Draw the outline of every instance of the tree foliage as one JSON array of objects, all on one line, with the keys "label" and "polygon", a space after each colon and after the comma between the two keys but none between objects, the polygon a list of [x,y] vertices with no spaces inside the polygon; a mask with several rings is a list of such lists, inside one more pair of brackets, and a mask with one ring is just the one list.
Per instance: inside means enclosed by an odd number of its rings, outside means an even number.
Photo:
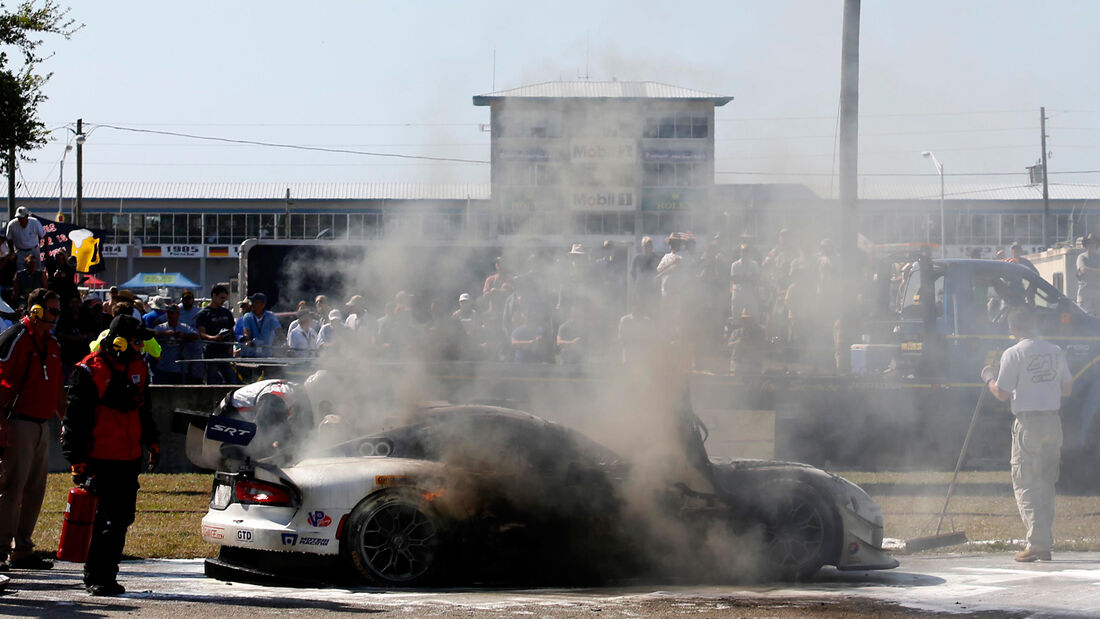
[{"label": "tree foliage", "polygon": [[5,3],[0,2],[0,153],[6,153],[13,145],[18,151],[31,149],[46,142],[45,126],[38,118],[38,105],[47,99],[42,89],[52,74],[40,72],[40,65],[53,54],[42,54],[43,34],[59,35],[67,39],[82,27],[69,17],[69,8],[61,6],[53,0],[25,0],[10,9]]}]

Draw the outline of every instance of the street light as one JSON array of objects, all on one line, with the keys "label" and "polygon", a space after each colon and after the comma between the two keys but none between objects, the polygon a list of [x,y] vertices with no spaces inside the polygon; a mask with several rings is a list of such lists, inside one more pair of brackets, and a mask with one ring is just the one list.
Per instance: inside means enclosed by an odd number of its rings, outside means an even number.
[{"label": "street light", "polygon": [[940,233],[941,259],[945,257],[945,226],[944,203],[944,173],[943,166],[931,151],[924,151],[920,154],[926,158],[930,158],[936,168],[940,178],[940,202],[939,204],[941,229]]},{"label": "street light", "polygon": [[86,140],[86,136],[83,130],[83,123],[81,118],[77,120],[75,135],[77,175],[76,182],[76,197],[73,212],[73,224],[78,226],[82,225],[82,166],[82,147]]},{"label": "street light", "polygon": [[58,221],[63,215],[63,172],[65,159],[67,155],[74,147],[70,144],[66,144],[64,151],[59,163],[59,187],[58,210]]}]

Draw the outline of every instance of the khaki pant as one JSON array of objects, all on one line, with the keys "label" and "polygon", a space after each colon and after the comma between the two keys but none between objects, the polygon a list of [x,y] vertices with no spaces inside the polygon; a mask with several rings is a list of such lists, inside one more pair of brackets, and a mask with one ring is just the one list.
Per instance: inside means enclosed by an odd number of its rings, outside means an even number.
[{"label": "khaki pant", "polygon": [[46,489],[48,448],[50,429],[48,422],[38,423],[17,419],[9,421],[12,429],[10,444],[6,449],[0,464],[0,559],[7,558],[10,550],[12,561],[33,554],[32,537]]},{"label": "khaki pant", "polygon": [[1059,477],[1060,463],[1060,454],[1063,438],[1060,416],[1054,411],[1020,413],[1013,425],[1013,434],[1011,460],[1011,472],[1015,496],[1020,514],[1027,531],[1027,540],[1029,548],[1039,551],[1050,551],[1054,542],[1052,528],[1055,511],[1055,485]]}]

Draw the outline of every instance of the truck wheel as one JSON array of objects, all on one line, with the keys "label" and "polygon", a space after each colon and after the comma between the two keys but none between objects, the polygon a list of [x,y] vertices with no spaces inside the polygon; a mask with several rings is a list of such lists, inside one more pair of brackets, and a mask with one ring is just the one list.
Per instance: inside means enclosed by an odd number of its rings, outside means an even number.
[{"label": "truck wheel", "polygon": [[835,559],[840,538],[839,518],[834,509],[824,501],[813,487],[803,482],[792,480],[779,480],[769,485],[767,492],[768,502],[760,507],[764,521],[763,542],[764,561],[769,577],[781,580],[803,580],[813,575],[823,566]]},{"label": "truck wheel", "polygon": [[438,575],[441,556],[443,532],[441,520],[427,502],[413,492],[393,491],[382,491],[369,496],[357,505],[350,515],[343,543],[352,564],[363,578],[372,584],[388,587],[402,587],[423,585],[435,579]]}]

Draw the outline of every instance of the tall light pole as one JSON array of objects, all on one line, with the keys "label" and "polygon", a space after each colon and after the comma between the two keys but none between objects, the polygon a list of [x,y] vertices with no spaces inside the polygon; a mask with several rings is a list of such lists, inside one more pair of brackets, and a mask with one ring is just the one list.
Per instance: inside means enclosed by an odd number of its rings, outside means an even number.
[{"label": "tall light pole", "polygon": [[64,162],[67,155],[73,148],[71,144],[66,144],[63,154],[59,162],[59,186],[58,209],[58,221],[63,217],[63,178]]},{"label": "tall light pole", "polygon": [[73,214],[73,224],[80,226],[82,223],[82,195],[83,191],[82,182],[82,147],[86,139],[83,129],[82,119],[78,119],[76,129],[76,162],[77,166],[76,179],[76,199]]},{"label": "tall light pole", "polygon": [[941,229],[940,234],[941,258],[945,258],[945,225],[944,202],[944,170],[942,165],[931,151],[922,151],[922,156],[926,158],[930,158],[934,165],[939,175],[940,181],[940,199],[939,204]]}]

